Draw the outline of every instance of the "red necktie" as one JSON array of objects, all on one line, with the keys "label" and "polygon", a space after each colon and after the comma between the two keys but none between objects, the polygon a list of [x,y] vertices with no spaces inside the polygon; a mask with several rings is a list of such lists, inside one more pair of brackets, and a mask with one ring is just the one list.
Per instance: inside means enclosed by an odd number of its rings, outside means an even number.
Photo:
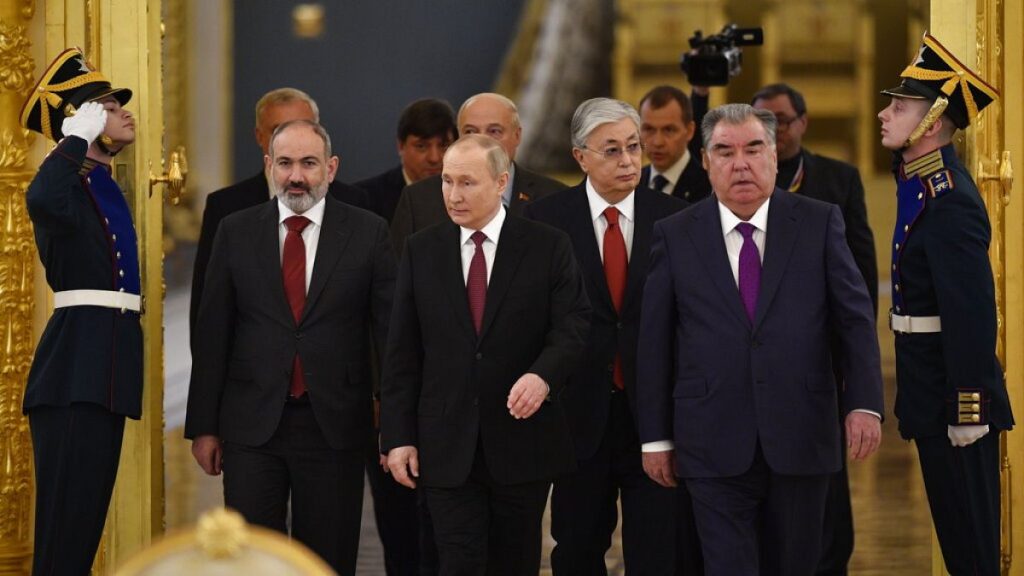
[{"label": "red necktie", "polygon": [[[296,325],[300,322],[306,299],[306,255],[305,246],[301,233],[311,221],[303,216],[292,216],[285,219],[284,223],[288,229],[284,244],[282,263],[282,270],[285,294],[293,315]],[[289,390],[290,396],[297,398],[302,396],[306,391],[302,366],[299,354],[295,354]]]},{"label": "red necktie", "polygon": [[[619,211],[615,206],[610,206],[603,212],[608,225],[603,238],[604,268],[606,279],[614,308],[617,312],[621,312],[625,292],[627,275],[627,256],[625,242],[619,224]],[[614,363],[613,382],[618,389],[624,389],[624,381],[620,355],[616,354]]]},{"label": "red necktie", "polygon": [[475,245],[475,251],[470,264],[466,285],[468,302],[473,322],[477,335],[480,335],[485,304],[487,287],[487,267],[482,246],[483,241],[487,238],[485,234],[478,230],[470,236]]}]

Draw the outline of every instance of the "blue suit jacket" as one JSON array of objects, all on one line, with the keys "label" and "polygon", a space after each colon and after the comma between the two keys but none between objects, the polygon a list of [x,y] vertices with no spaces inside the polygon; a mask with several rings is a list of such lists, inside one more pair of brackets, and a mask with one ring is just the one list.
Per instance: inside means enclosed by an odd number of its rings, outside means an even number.
[{"label": "blue suit jacket", "polygon": [[[883,413],[880,361],[871,300],[846,243],[842,217],[838,207],[776,189],[769,208],[760,292],[753,325],[747,317],[727,258],[717,201],[702,202],[655,225],[648,281],[645,287],[639,342],[637,391],[641,442],[674,439],[678,474],[683,477],[725,477],[741,474],[751,466],[758,442],[771,469],[782,474],[827,474],[841,469],[840,424],[834,413],[839,393],[843,410],[866,409]],[[836,387],[828,336],[831,325],[841,337],[845,390]]]}]

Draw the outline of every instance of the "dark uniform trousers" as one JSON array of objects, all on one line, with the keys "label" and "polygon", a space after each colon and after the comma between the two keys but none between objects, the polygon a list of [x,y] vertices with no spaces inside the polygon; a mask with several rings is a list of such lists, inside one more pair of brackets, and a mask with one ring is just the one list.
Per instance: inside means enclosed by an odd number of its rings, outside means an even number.
[{"label": "dark uniform trousers", "polygon": [[28,413],[33,444],[36,484],[35,554],[32,573],[36,576],[81,576],[89,572],[101,537],[116,476],[121,449],[125,416],[113,413],[101,406],[89,403],[74,403],[65,407],[42,406],[31,409]]}]

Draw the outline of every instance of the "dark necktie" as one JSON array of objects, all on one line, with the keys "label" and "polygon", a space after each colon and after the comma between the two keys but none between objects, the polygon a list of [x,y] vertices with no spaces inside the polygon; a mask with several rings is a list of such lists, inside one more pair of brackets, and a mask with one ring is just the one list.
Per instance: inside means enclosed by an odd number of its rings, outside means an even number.
[{"label": "dark necktie", "polygon": [[[284,244],[282,263],[282,272],[286,298],[297,326],[304,308],[306,297],[306,254],[304,241],[301,235],[303,230],[312,222],[304,216],[292,216],[285,219],[284,223],[288,229]],[[300,356],[296,353],[293,362],[293,367],[289,389],[289,394],[296,398],[301,397],[306,391]]]},{"label": "dark necktie", "polygon": [[[608,225],[603,238],[604,270],[613,305],[617,313],[621,312],[626,287],[627,271],[627,256],[625,243],[619,224],[619,210],[613,206],[609,206],[603,213]],[[616,353],[613,372],[613,382],[618,389],[624,389],[624,383],[620,356]]]},{"label": "dark necktie", "polygon": [[655,191],[660,192],[664,192],[665,187],[669,184],[669,180],[661,174],[657,174],[652,181],[652,186]]},{"label": "dark necktie", "polygon": [[475,245],[475,251],[471,261],[467,277],[466,287],[469,306],[473,322],[477,335],[480,334],[486,298],[487,284],[487,267],[482,244],[487,237],[484,233],[478,230],[470,236]]},{"label": "dark necktie", "polygon": [[761,263],[758,249],[753,238],[755,226],[747,222],[741,222],[735,226],[743,237],[743,243],[739,255],[738,278],[739,291],[749,319],[753,324],[758,297],[761,272]]}]

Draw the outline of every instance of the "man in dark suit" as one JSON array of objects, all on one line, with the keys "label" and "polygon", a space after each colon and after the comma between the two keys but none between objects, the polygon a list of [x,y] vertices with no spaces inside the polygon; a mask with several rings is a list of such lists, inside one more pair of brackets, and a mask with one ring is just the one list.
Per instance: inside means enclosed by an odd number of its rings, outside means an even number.
[{"label": "man in dark suit", "polygon": [[641,301],[654,222],[685,208],[685,201],[638,186],[642,148],[640,142],[640,117],[629,104],[606,98],[594,98],[579,105],[571,123],[574,156],[587,177],[583,183],[526,206],[526,216],[564,230],[571,239],[593,310],[586,355],[569,379],[564,401],[578,461],[577,471],[554,482],[551,506],[552,537],[557,542],[550,559],[554,575],[606,575],[605,556],[618,520],[617,502],[621,493],[623,520],[622,546],[626,572],[646,575],[683,573],[676,570],[676,489],[658,485],[644,474],[636,425],[635,374]]},{"label": "man in dark suit", "polygon": [[[525,205],[566,187],[561,183],[530,171],[514,162],[522,132],[515,103],[501,94],[481,93],[468,98],[460,108],[457,118],[457,124],[460,135],[481,134],[491,137],[500,143],[512,163],[510,170],[510,182],[502,197],[502,202],[512,215],[522,215]],[[417,231],[448,220],[448,215],[441,192],[442,185],[440,176],[435,176],[409,186],[402,193],[391,223],[391,232],[397,253],[401,255],[406,238]]]},{"label": "man in dark suit", "polygon": [[217,476],[223,468],[225,504],[240,511],[249,522],[284,532],[290,497],[292,536],[310,547],[341,574],[355,573],[362,500],[365,444],[371,428],[368,331],[383,350],[391,305],[395,265],[385,222],[374,214],[325,197],[338,166],[325,129],[309,120],[296,120],[278,126],[270,142],[266,164],[277,199],[225,218],[214,245],[197,330],[184,435],[193,440],[192,453],[205,472]]},{"label": "man in dark suit", "polygon": [[641,185],[657,191],[672,195],[693,203],[711,195],[710,182],[699,157],[700,139],[695,137],[696,131],[691,100],[680,89],[667,85],[661,85],[650,90],[640,101],[639,112],[642,120],[641,133],[646,153],[651,163],[643,168],[640,180]]},{"label": "man in dark suit", "polygon": [[902,73],[902,85],[882,92],[893,100],[879,115],[883,146],[895,152],[894,174],[897,186],[897,214],[892,253],[892,294],[891,327],[895,333],[897,392],[895,411],[902,437],[915,441],[932,517],[947,571],[954,575],[995,576],[1001,573],[1000,536],[1000,431],[1010,430],[1014,423],[1002,369],[996,355],[997,317],[994,282],[989,256],[991,230],[985,203],[951,141],[957,129],[965,129],[977,118],[977,114],[998,97],[997,91],[927,34],[915,59]]},{"label": "man in dark suit", "polygon": [[[227,215],[249,207],[268,202],[272,197],[265,173],[261,170],[258,174],[230,186],[211,193],[207,196],[193,270],[190,306],[190,327],[194,330],[202,297],[204,281],[215,236],[220,223]],[[255,111],[256,121],[254,132],[256,140],[264,156],[267,154],[270,137],[279,125],[292,120],[303,119],[319,123],[319,113],[317,103],[303,91],[287,87],[273,90],[263,95],[257,103]],[[366,193],[361,189],[336,181],[330,181],[329,194],[340,201],[362,208],[369,208]]]},{"label": "man in dark suit", "polygon": [[[743,104],[730,104],[712,110],[703,120],[704,159],[716,198],[656,224],[640,328],[637,385],[639,422],[645,470],[659,483],[668,484],[674,473],[684,478],[691,493],[707,574],[778,574],[801,576],[814,574],[820,555],[821,529],[829,477],[842,466],[839,425],[834,407],[842,401],[849,453],[852,459],[864,459],[878,448],[883,407],[880,362],[870,298],[846,244],[838,207],[776,189],[775,115]],[[829,332],[841,336],[844,388],[839,390],[833,372]]]},{"label": "man in dark suit", "polygon": [[567,378],[584,352],[590,308],[568,237],[555,229],[508,214],[500,202],[509,180],[509,159],[497,141],[480,135],[468,135],[455,142],[444,155],[443,194],[452,221],[434,226],[411,237],[401,262],[382,388],[382,451],[387,451],[389,468],[397,481],[408,487],[422,486],[431,512],[442,574],[537,575],[540,562],[542,517],[552,479],[574,468],[573,448],[560,397]]},{"label": "man in dark suit", "polygon": [[355,185],[367,191],[371,209],[391,223],[402,191],[406,186],[440,174],[444,152],[455,138],[456,130],[452,107],[443,100],[428,98],[415,101],[404,109],[399,119],[397,130],[397,150],[401,161],[400,165],[373,177],[360,181]]},{"label": "man in dark suit", "polygon": [[[138,420],[142,414],[143,378],[143,332],[140,324],[141,286],[136,232],[126,196],[111,175],[111,158],[136,140],[136,122],[125,106],[133,95],[130,89],[112,87],[99,71],[94,70],[80,50],[74,47],[59,54],[29,92],[21,114],[21,125],[57,143],[41,165],[25,192],[26,207],[32,222],[35,242],[53,297],[54,310],[39,341],[25,387],[23,407],[31,433],[36,493],[32,574],[77,575],[89,573],[100,542],[117,473],[126,417]],[[4,499],[15,497],[14,491],[27,487],[11,486],[4,491]],[[11,571],[22,572],[25,566],[12,566]]]},{"label": "man in dark suit", "polygon": [[[776,143],[779,160],[775,186],[779,188],[837,205],[840,209],[846,226],[846,240],[858,269],[864,278],[877,318],[878,298],[878,276],[873,235],[868,223],[864,190],[858,169],[844,162],[812,153],[801,146],[809,121],[805,101],[802,94],[787,84],[778,83],[763,87],[753,96],[751,104],[754,108],[766,110],[774,114],[777,122]],[[844,576],[854,548],[854,530],[847,471],[845,466],[831,478],[824,527],[822,558],[817,572],[817,576]],[[837,337],[833,336],[835,355],[839,353]],[[835,371],[840,376],[838,362]]]}]

